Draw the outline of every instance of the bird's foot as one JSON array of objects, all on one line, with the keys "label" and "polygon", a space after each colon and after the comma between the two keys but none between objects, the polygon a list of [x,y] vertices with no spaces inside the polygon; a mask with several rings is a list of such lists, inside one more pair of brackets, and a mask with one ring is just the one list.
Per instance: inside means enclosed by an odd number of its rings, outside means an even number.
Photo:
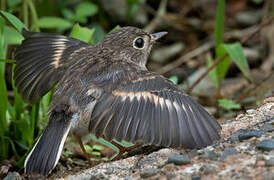
[{"label": "bird's foot", "polygon": [[119,144],[114,141],[111,141],[111,143],[119,149],[119,153],[111,160],[114,161],[121,159],[123,155],[125,152],[129,152],[138,147],[142,145],[140,144],[136,144],[132,146],[128,147],[123,147],[123,146]]}]

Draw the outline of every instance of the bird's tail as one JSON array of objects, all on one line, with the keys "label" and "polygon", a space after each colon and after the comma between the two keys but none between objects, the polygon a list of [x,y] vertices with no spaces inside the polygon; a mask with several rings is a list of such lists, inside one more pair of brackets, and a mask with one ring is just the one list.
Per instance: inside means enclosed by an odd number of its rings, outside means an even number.
[{"label": "bird's tail", "polygon": [[71,125],[71,118],[63,112],[58,113],[52,112],[49,123],[45,130],[41,136],[38,140],[33,148],[30,152],[25,161],[24,168],[25,166],[25,173],[28,175],[40,175],[44,176],[48,175],[51,171],[56,165],[60,157],[63,147],[65,141],[70,129]]},{"label": "bird's tail", "polygon": [[23,100],[30,103],[34,103],[38,101],[38,100],[58,83],[66,72],[68,68],[74,65],[85,58],[82,54],[86,54],[82,51],[88,51],[91,46],[88,44],[79,40],[60,35],[49,34],[43,33],[36,33],[30,32],[23,30],[22,34],[25,38],[20,46],[16,50],[15,55],[16,65],[15,69],[14,74],[15,85],[22,96]]}]

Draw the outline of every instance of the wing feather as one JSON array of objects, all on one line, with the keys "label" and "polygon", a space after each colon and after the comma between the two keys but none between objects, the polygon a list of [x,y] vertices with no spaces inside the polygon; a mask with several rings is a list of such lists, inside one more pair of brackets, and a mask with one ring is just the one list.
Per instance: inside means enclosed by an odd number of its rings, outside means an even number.
[{"label": "wing feather", "polygon": [[[150,75],[146,72],[145,76],[137,73],[135,77],[131,75],[123,74],[126,75],[115,79],[121,83],[110,91],[106,91],[100,98],[95,106],[91,120],[90,127],[91,131],[98,135],[102,135],[108,140],[115,139],[119,141],[123,140],[135,143],[142,143],[170,147],[200,148],[211,144],[219,138],[218,132],[220,129],[218,122],[210,115],[193,99],[181,91],[171,82],[161,76],[151,73]],[[133,79],[128,80],[129,76]]]}]

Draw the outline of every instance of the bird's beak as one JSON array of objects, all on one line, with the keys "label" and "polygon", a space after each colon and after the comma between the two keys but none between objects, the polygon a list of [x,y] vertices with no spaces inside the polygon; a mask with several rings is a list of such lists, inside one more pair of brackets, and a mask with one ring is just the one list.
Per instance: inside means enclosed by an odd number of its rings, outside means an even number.
[{"label": "bird's beak", "polygon": [[167,32],[158,32],[156,33],[150,34],[151,38],[151,40],[149,41],[153,42],[157,41],[159,39],[169,33]]}]

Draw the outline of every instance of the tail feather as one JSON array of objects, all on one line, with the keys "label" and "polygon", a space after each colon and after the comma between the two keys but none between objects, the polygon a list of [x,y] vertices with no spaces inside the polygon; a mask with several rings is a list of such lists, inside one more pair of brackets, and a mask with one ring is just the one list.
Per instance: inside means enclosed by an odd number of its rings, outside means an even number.
[{"label": "tail feather", "polygon": [[79,40],[60,35],[55,35],[43,33],[34,33],[26,31],[22,31],[25,39],[22,43],[17,49],[15,53],[16,67],[14,73],[15,85],[22,96],[23,100],[30,103],[34,103],[37,101],[60,81],[67,69],[69,67],[79,61],[82,51],[88,50],[91,46],[88,44]]},{"label": "tail feather", "polygon": [[56,165],[60,157],[65,141],[70,129],[71,125],[71,121],[69,117],[63,113],[56,113],[51,115],[49,124],[48,125],[43,133],[36,143],[35,145],[27,157],[24,165],[26,174],[29,175],[39,174],[44,176],[48,175],[51,171]]}]

